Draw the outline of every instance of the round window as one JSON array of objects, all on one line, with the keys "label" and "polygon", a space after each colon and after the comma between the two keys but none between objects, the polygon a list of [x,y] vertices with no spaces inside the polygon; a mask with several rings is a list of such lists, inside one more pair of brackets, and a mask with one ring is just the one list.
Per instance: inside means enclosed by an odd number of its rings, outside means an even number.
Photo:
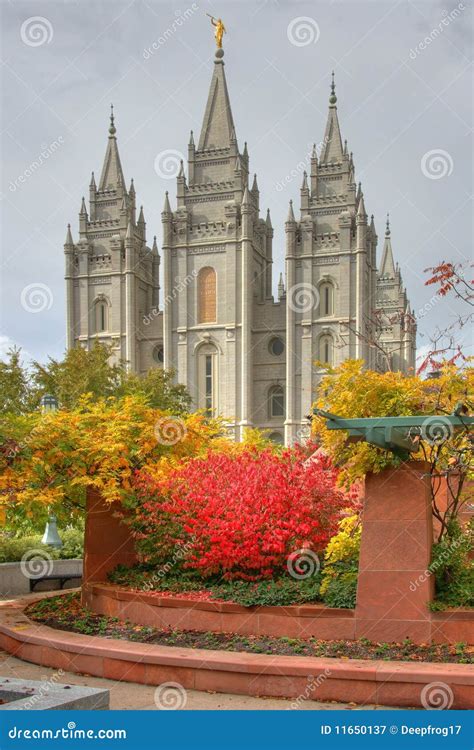
[{"label": "round window", "polygon": [[272,355],[276,356],[280,356],[284,351],[284,343],[282,339],[278,337],[275,337],[270,340],[269,345],[269,350]]},{"label": "round window", "polygon": [[162,364],[164,360],[164,352],[163,347],[164,346],[158,345],[153,349],[153,358],[155,362]]}]

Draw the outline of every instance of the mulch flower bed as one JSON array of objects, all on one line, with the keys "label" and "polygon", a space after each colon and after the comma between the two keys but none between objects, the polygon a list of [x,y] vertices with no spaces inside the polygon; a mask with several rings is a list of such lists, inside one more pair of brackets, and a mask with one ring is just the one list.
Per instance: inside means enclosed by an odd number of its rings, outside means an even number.
[{"label": "mulch flower bed", "polygon": [[135,625],[127,621],[95,614],[81,606],[79,593],[71,594],[44,599],[29,606],[25,612],[31,619],[56,629],[113,639],[118,639],[153,644],[191,648],[246,652],[273,655],[295,655],[336,658],[418,662],[474,663],[474,647],[461,643],[452,646],[443,644],[429,645],[417,645],[408,640],[401,643],[376,643],[363,639],[356,641],[324,641],[313,638],[308,639],[284,638],[190,631],[164,630],[147,626]]}]

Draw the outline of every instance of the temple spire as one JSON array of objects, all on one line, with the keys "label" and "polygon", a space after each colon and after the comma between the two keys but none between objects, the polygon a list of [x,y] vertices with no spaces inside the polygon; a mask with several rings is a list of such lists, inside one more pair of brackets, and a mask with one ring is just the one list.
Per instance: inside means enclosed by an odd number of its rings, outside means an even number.
[{"label": "temple spire", "polygon": [[199,141],[198,150],[228,148],[231,144],[236,142],[235,129],[224,70],[223,49],[217,49],[214,64],[214,69],[212,78]]},{"label": "temple spire", "polygon": [[343,147],[337,113],[337,97],[335,93],[334,71],[332,72],[331,93],[329,99],[329,111],[321,155],[320,164],[328,164],[332,162],[340,162],[343,158]]},{"label": "temple spire", "polygon": [[289,210],[287,220],[287,222],[295,222],[295,217],[293,207],[293,202],[291,199],[289,202]]},{"label": "temple spire", "polygon": [[71,247],[74,245],[72,236],[71,231],[71,226],[69,223],[67,226],[67,232],[65,241],[64,246],[67,247]]},{"label": "temple spire", "polygon": [[167,213],[171,214],[171,207],[170,205],[168,191],[166,191],[165,196],[164,206],[163,209],[163,213]]},{"label": "temple spire", "polygon": [[113,105],[111,105],[111,109],[108,142],[101,175],[99,183],[99,191],[112,190],[124,186],[124,178],[116,138],[116,129],[114,119]]},{"label": "temple spire", "polygon": [[283,275],[284,274],[280,273],[278,285],[278,297],[280,301],[283,298],[284,294],[284,288]]},{"label": "temple spire", "polygon": [[391,278],[395,277],[395,266],[391,242],[391,235],[389,219],[389,215],[387,213],[386,229],[381,264],[379,274],[381,277],[385,276]]}]

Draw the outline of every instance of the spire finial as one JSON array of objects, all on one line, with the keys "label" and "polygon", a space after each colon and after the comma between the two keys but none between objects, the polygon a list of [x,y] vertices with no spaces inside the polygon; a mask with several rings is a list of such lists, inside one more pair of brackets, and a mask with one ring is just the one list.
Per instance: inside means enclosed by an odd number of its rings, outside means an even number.
[{"label": "spire finial", "polygon": [[332,73],[331,88],[331,94],[329,98],[329,103],[331,106],[335,106],[337,102],[337,97],[335,93],[335,74],[333,69]]},{"label": "spire finial", "polygon": [[114,136],[116,132],[116,129],[114,123],[114,113],[113,104],[111,104],[110,122],[109,131],[110,136]]},{"label": "spire finial", "polygon": [[390,229],[390,227],[389,212],[388,214],[387,212],[385,237],[389,238],[391,233]]}]

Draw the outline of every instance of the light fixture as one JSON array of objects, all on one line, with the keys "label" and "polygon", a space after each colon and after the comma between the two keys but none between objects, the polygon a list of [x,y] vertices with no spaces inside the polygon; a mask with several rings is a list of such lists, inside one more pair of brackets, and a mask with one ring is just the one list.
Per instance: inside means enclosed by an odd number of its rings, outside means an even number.
[{"label": "light fixture", "polygon": [[56,411],[58,408],[58,404],[57,400],[54,396],[49,394],[42,395],[40,402],[40,406],[43,413],[48,413]]},{"label": "light fixture", "polygon": [[50,546],[58,549],[62,547],[63,545],[62,541],[58,533],[57,526],[56,517],[53,515],[49,515],[42,540],[42,544]]}]

